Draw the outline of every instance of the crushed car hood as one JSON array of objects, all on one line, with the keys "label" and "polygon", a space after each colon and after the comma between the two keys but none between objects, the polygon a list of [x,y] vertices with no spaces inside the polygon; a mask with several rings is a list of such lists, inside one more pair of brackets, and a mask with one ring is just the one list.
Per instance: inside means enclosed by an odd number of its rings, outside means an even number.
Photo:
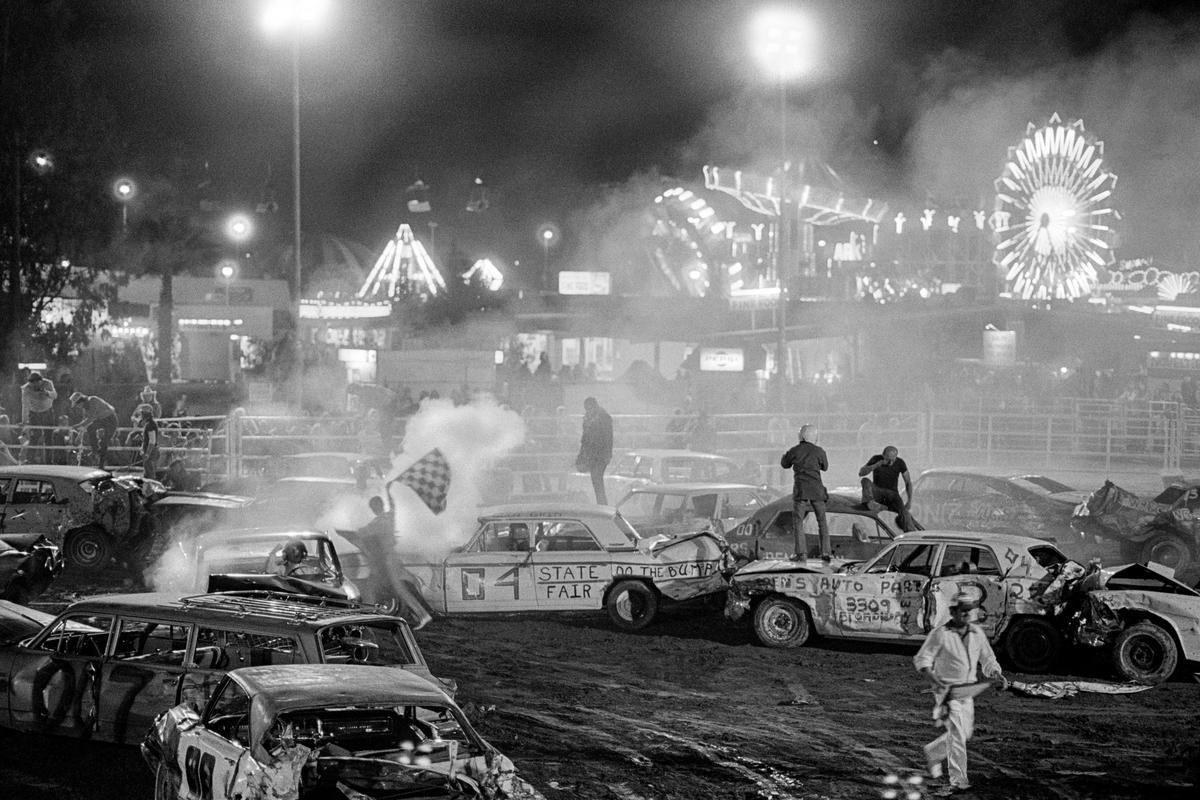
[{"label": "crushed car hood", "polygon": [[1075,510],[1074,519],[1084,521],[1096,528],[1096,532],[1116,538],[1135,538],[1162,516],[1171,512],[1171,506],[1140,497],[1107,480],[1102,487],[1093,492],[1083,504]]},{"label": "crushed car hood", "polygon": [[837,573],[850,564],[858,562],[840,559],[835,559],[828,563],[818,559],[807,559],[803,561],[796,561],[784,559],[768,559],[752,562],[738,570],[734,575],[734,579],[764,574],[791,572],[820,573]]}]

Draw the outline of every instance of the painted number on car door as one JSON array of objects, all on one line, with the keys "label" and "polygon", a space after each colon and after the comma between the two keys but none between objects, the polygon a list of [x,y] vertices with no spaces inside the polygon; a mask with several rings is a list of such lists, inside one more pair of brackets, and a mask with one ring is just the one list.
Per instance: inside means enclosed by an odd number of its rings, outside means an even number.
[{"label": "painted number on car door", "polygon": [[[462,568],[461,576],[462,600],[467,601],[486,601],[486,568]],[[496,580],[493,585],[497,587],[511,587],[513,600],[521,600],[519,574],[522,565],[517,565],[503,572]]]},{"label": "painted number on car door", "polygon": [[185,752],[185,774],[187,783],[194,795],[202,800],[213,800],[213,774],[215,766],[215,754],[203,752],[195,746],[189,746]]}]

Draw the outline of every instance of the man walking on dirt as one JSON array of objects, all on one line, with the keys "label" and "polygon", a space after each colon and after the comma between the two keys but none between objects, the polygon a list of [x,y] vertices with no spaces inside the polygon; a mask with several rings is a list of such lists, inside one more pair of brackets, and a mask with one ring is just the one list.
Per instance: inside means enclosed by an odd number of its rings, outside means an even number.
[{"label": "man walking on dirt", "polygon": [[599,404],[595,397],[587,397],[584,402],[584,412],[580,450],[576,460],[576,469],[590,474],[594,490],[596,502],[601,505],[607,505],[606,489],[604,483],[604,472],[612,457],[613,441],[613,425],[611,417]]},{"label": "man walking on dirt", "polygon": [[966,744],[973,734],[974,713],[973,696],[980,687],[969,685],[977,683],[979,667],[992,683],[1003,688],[1007,683],[985,633],[980,626],[970,620],[978,604],[972,595],[961,593],[956,595],[950,609],[951,620],[931,631],[914,659],[915,669],[930,681],[934,695],[933,717],[935,724],[945,727],[945,733],[923,747],[929,774],[936,779],[942,777],[944,761],[948,766],[949,786],[940,794],[949,794],[968,789]]},{"label": "man walking on dirt", "polygon": [[[909,513],[913,495],[913,484],[906,462],[898,456],[898,449],[893,446],[886,446],[881,454],[873,455],[859,471],[862,487],[862,500],[872,511],[889,510],[897,515],[897,522],[904,533],[915,529]],[[899,480],[902,476],[905,484],[907,499],[902,499],[899,490]]]},{"label": "man walking on dirt", "polygon": [[826,516],[826,504],[828,493],[823,484],[820,472],[828,470],[828,460],[825,450],[816,444],[817,434],[815,425],[803,425],[799,432],[799,443],[783,454],[779,465],[785,469],[792,469],[794,474],[793,507],[794,560],[804,560],[807,556],[802,524],[810,509],[816,517],[820,542],[820,557],[827,562],[832,559],[832,551]]}]

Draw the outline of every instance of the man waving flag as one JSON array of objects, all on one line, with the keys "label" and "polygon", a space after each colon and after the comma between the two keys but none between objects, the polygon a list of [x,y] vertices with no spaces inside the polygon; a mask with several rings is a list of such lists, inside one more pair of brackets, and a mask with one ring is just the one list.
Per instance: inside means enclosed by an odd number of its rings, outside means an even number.
[{"label": "man waving flag", "polygon": [[445,510],[451,475],[450,467],[440,449],[435,448],[420,458],[389,483],[399,483],[409,486],[434,514],[438,514]]}]

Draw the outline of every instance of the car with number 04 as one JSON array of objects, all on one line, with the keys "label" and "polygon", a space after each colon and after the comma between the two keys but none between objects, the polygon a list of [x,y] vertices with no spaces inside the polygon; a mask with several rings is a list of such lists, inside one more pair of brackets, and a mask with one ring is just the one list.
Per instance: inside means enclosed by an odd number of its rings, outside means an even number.
[{"label": "car with number 04", "polygon": [[477,528],[467,543],[438,562],[421,564],[405,558],[409,571],[418,578],[425,599],[435,611],[450,614],[537,611],[581,611],[605,609],[616,627],[633,631],[651,624],[662,604],[723,593],[734,561],[722,536],[710,530],[642,537],[613,506],[561,504],[521,504],[482,509]]},{"label": "car with number 04", "polygon": [[380,667],[349,667],[342,665],[293,665],[240,668],[226,675],[205,705],[183,703],[158,716],[142,744],[142,755],[155,776],[155,800],[281,800],[285,798],[343,798],[347,800],[392,800],[400,798],[479,798],[519,800],[541,800],[541,795],[517,775],[513,763],[484,740],[445,692],[423,678]]},{"label": "car with number 04", "polygon": [[749,613],[757,639],[767,647],[800,647],[814,635],[853,639],[920,642],[933,628],[948,620],[950,602],[961,592],[977,598],[983,615],[978,623],[1020,672],[1041,672],[1055,664],[1066,641],[1039,597],[1068,559],[1054,545],[1038,539],[1013,535],[926,531],[903,534],[869,560],[832,568],[810,561],[763,560],[745,566],[732,576],[725,614],[736,621]]}]

